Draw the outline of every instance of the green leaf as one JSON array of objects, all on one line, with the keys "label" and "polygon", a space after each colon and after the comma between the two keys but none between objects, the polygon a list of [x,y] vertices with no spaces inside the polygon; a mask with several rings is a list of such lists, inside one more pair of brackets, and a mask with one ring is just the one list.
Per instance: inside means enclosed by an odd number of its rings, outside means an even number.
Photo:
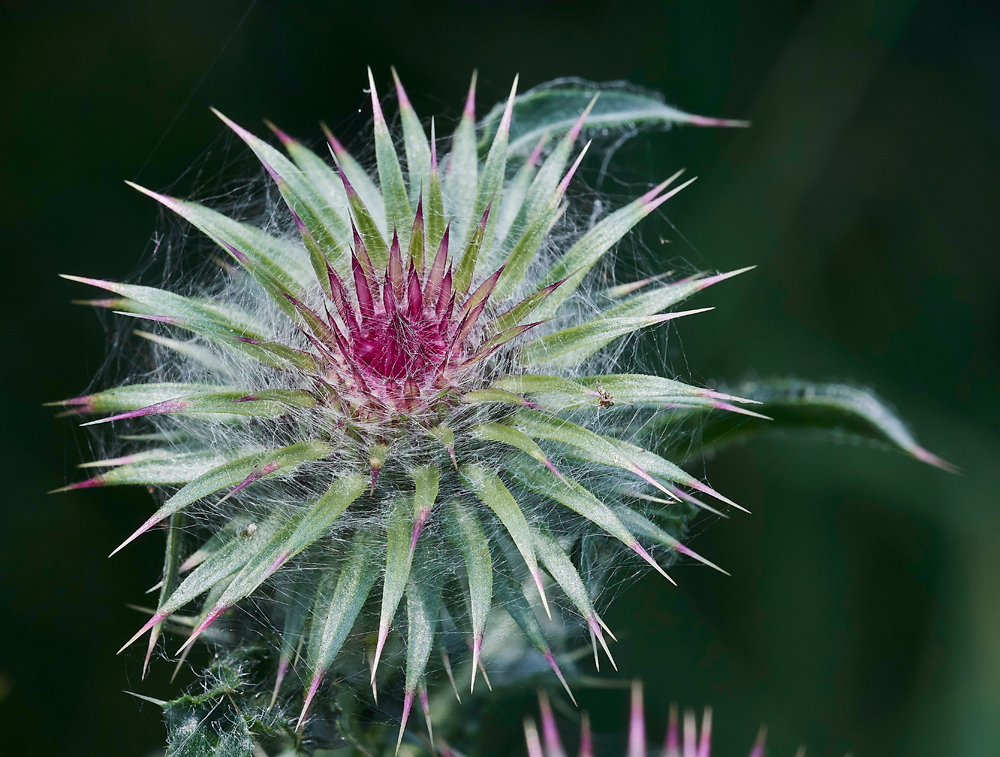
[{"label": "green leaf", "polygon": [[257,453],[222,464],[193,480],[168,499],[156,512],[111,554],[114,554],[151,527],[170,515],[219,490],[240,484],[244,486],[257,479],[287,474],[304,462],[320,459],[330,454],[334,450],[327,444],[314,439],[265,453]]},{"label": "green leaf", "polygon": [[227,377],[232,377],[232,371],[211,349],[194,339],[186,341],[175,340],[161,335],[143,331],[137,329],[132,332],[142,338],[167,348],[188,359],[201,365],[212,373]]},{"label": "green leaf", "polygon": [[378,662],[410,574],[413,553],[410,549],[411,538],[414,522],[412,515],[413,508],[408,498],[397,496],[390,505],[387,523],[387,548],[377,645],[371,668],[371,680],[374,685]]},{"label": "green leaf", "polygon": [[316,370],[315,361],[308,355],[283,345],[269,341],[255,331],[247,320],[238,320],[231,309],[223,310],[210,304],[151,287],[124,284],[61,274],[62,278],[94,286],[126,297],[133,304],[122,310],[149,316],[154,320],[162,321],[202,335],[233,352],[277,368],[286,368],[290,364],[307,371]]},{"label": "green leaf", "polygon": [[538,165],[537,157],[548,141],[548,134],[535,147],[530,159],[523,164],[514,177],[504,188],[495,234],[503,250],[505,241],[510,235],[518,239],[524,228],[513,231],[512,227],[522,208],[530,186],[537,172]]},{"label": "green leaf", "polygon": [[[341,649],[376,579],[378,562],[371,558],[376,549],[373,534],[363,530],[353,537],[348,554],[339,571],[330,575],[317,595],[317,602],[313,609],[313,621],[310,634],[308,654],[308,664],[312,674],[309,696],[313,695],[323,675]],[[302,714],[310,703],[308,698]]]},{"label": "green leaf", "polygon": [[524,345],[521,352],[521,361],[527,365],[548,364],[557,368],[566,368],[578,365],[581,361],[612,341],[641,329],[681,317],[707,311],[713,308],[702,308],[694,310],[639,317],[611,318],[602,317],[537,338]]},{"label": "green leaf", "polygon": [[311,394],[301,390],[267,389],[258,391],[248,390],[192,393],[147,405],[142,405],[130,411],[82,424],[88,426],[126,418],[170,414],[220,414],[266,418],[276,418],[286,414],[296,408],[312,408],[317,404]]},{"label": "green leaf", "polygon": [[430,258],[437,250],[443,237],[446,225],[443,196],[436,158],[436,152],[435,141],[436,137],[434,119],[431,123],[431,169],[425,216],[426,232],[426,257]]},{"label": "green leaf", "polygon": [[353,187],[360,200],[370,213],[374,229],[378,232],[384,232],[386,228],[386,219],[384,202],[381,192],[367,172],[347,151],[334,136],[325,124],[320,124],[327,138],[337,166]]},{"label": "green leaf", "polygon": [[239,392],[237,388],[199,383],[153,382],[121,386],[93,394],[46,404],[49,406],[57,406],[72,407],[78,412],[96,413],[109,412],[121,412],[140,408],[175,398],[209,392]]},{"label": "green leaf", "polygon": [[[339,478],[311,509],[288,520],[260,550],[243,566],[212,609],[209,617],[213,619],[230,607],[256,590],[271,574],[304,549],[328,533],[330,526],[364,491],[367,482],[362,476],[351,475]],[[208,623],[203,623],[191,636],[196,636]]]},{"label": "green leaf", "polygon": [[688,186],[694,178],[663,194],[658,194],[681,174],[678,172],[646,194],[613,213],[598,223],[572,246],[551,267],[543,280],[543,284],[550,284],[565,278],[565,283],[540,307],[540,315],[545,318],[555,315],[560,305],[576,291],[585,276],[601,257],[629,231],[661,204]]},{"label": "green leaf", "polygon": [[750,266],[738,270],[706,277],[699,275],[697,279],[673,282],[658,288],[629,298],[605,312],[606,317],[621,317],[650,315],[661,312],[679,303],[707,287],[751,270],[757,266]]},{"label": "green leaf", "polygon": [[539,446],[533,440],[517,429],[500,423],[482,423],[470,428],[470,436],[496,442],[518,449],[525,453],[550,470],[556,475],[561,476]]},{"label": "green leaf", "polygon": [[[515,76],[504,115],[503,115],[484,164],[477,191],[472,217],[473,222],[485,214],[488,208],[493,209],[488,214],[482,240],[482,247],[487,251],[492,251],[497,218],[499,214],[501,197],[505,176],[510,118],[519,76]],[[470,231],[470,238],[476,232]]]},{"label": "green leaf", "polygon": [[309,257],[301,246],[274,237],[258,227],[237,221],[199,204],[160,194],[130,182],[126,182],[129,186],[158,201],[167,208],[183,218],[205,234],[256,277],[262,275],[274,280],[293,293],[300,292],[313,281]]},{"label": "green leaf", "polygon": [[[248,145],[271,175],[286,203],[332,263],[339,267],[350,245],[350,230],[325,199],[299,168],[277,150],[213,109],[214,113]],[[322,283],[326,277],[326,260],[320,260],[321,256],[311,255],[311,262],[318,282]]]},{"label": "green leaf", "polygon": [[428,571],[418,571],[416,576],[406,586],[408,631],[405,690],[411,694],[416,691],[423,677],[433,646],[439,614],[442,586]]},{"label": "green leaf", "polygon": [[[544,208],[548,199],[556,189],[562,176],[583,122],[591,111],[597,99],[596,94],[577,118],[574,124],[543,163],[529,189],[522,206],[513,222],[512,228],[513,234],[519,235],[527,226]],[[546,139],[550,134],[546,130],[540,139]],[[513,240],[508,238],[507,243],[512,244]]]},{"label": "green leaf", "polygon": [[594,524],[632,549],[636,543],[636,538],[608,506],[602,502],[592,493],[576,481],[558,478],[548,470],[523,466],[512,466],[511,474],[516,482],[523,487],[556,501],[594,523]]},{"label": "green leaf", "polygon": [[345,228],[349,228],[349,220],[350,215],[348,199],[342,182],[336,171],[321,157],[298,141],[281,132],[272,125],[271,129],[276,131],[289,155],[301,171],[304,176],[312,185],[317,194],[321,196],[331,209],[341,220]]},{"label": "green leaf", "polygon": [[411,203],[416,203],[422,191],[426,192],[429,187],[431,160],[431,151],[424,129],[407,96],[394,67],[391,68],[398,95],[399,109],[404,137],[404,144],[409,182],[409,195]]},{"label": "green leaf", "polygon": [[[160,612],[169,615],[177,611],[189,602],[239,571],[255,555],[261,551],[281,526],[283,518],[276,514],[258,523],[255,531],[249,536],[234,534],[210,556],[193,570],[171,594],[169,600],[160,608]],[[206,608],[206,613],[218,601],[217,597],[214,602]]]},{"label": "green leaf", "polygon": [[[688,124],[702,126],[748,126],[747,122],[711,118],[690,114],[664,104],[662,95],[618,82],[600,84],[574,78],[562,78],[540,85],[522,94],[515,100],[509,147],[510,154],[526,154],[544,133],[561,134],[572,128],[579,114],[596,94],[600,93],[600,97],[584,123],[584,128],[607,130],[631,130],[640,127],[668,128],[674,124]],[[485,144],[496,129],[501,117],[504,104],[497,104],[483,120],[481,146]]]},{"label": "green leaf", "polygon": [[615,665],[601,632],[604,624],[594,609],[584,583],[572,562],[549,531],[543,527],[534,533],[534,547],[547,570],[586,621],[591,631],[599,640],[610,660]]},{"label": "green leaf", "polygon": [[637,533],[670,549],[693,558],[714,569],[730,576],[730,574],[684,545],[646,517],[626,506],[619,504],[616,509],[621,520]]},{"label": "green leaf", "polygon": [[[170,519],[166,534],[166,543],[164,555],[163,571],[157,609],[160,613],[166,601],[177,585],[182,555],[184,538],[184,515],[176,512]],[[162,627],[162,621],[153,626],[143,666],[142,676],[145,677],[151,655]]]},{"label": "green leaf", "polygon": [[478,161],[476,147],[474,103],[476,79],[474,71],[464,111],[454,134],[445,179],[445,189],[449,203],[450,216],[452,220],[452,237],[457,240],[465,240],[466,230],[473,221],[473,213],[477,192],[477,165]]},{"label": "green leaf", "polygon": [[372,72],[369,66],[368,74],[371,98],[373,107],[375,148],[380,187],[385,202],[387,226],[386,236],[391,238],[393,229],[398,236],[401,246],[405,246],[409,237],[412,214],[407,197],[407,192],[398,158],[380,106]]},{"label": "green leaf", "polygon": [[185,484],[194,480],[225,463],[229,457],[215,450],[211,450],[183,453],[174,453],[168,450],[165,455],[142,459],[130,464],[122,464],[93,478],[58,489],[52,493],[99,486],[132,485],[154,486],[180,484]]},{"label": "green leaf", "polygon": [[[451,540],[459,549],[463,555],[469,584],[474,656],[477,660],[492,602],[493,571],[489,545],[486,535],[473,509],[457,501],[451,501],[445,521],[446,531]],[[476,668],[474,663],[473,668],[473,681]]]},{"label": "green leaf", "polygon": [[768,381],[755,381],[742,383],[737,388],[761,404],[756,409],[773,419],[766,422],[760,419],[721,416],[705,426],[702,432],[702,451],[716,450],[751,437],[779,429],[800,428],[839,432],[887,444],[923,462],[953,472],[958,471],[956,467],[922,447],[891,407],[870,389],[835,383],[816,383],[795,379],[777,379]]},{"label": "green leaf", "polygon": [[[495,473],[483,466],[476,464],[468,464],[461,467],[460,474],[465,486],[496,514],[507,531],[521,555],[537,587],[547,614],[551,616],[540,573],[532,544],[531,530],[520,506],[513,496]],[[482,433],[494,433],[497,438],[503,437],[513,442],[516,435],[500,433],[501,429],[485,426],[479,427]],[[530,447],[531,439],[525,439],[520,443],[528,442]]]}]

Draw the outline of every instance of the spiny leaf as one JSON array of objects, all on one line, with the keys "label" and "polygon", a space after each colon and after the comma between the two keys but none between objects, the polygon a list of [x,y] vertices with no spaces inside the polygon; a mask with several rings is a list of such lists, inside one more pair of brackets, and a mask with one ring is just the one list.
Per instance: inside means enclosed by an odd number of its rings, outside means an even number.
[{"label": "spiny leaf", "polygon": [[93,394],[46,404],[49,406],[71,407],[78,412],[94,413],[105,412],[122,412],[143,407],[179,397],[214,392],[239,392],[238,388],[201,383],[151,382],[123,386],[114,388]]},{"label": "spiny leaf", "polygon": [[506,107],[484,165],[477,190],[475,204],[473,208],[473,219],[486,215],[486,223],[482,241],[483,248],[487,251],[492,250],[498,213],[488,213],[487,209],[491,207],[498,212],[505,177],[508,139],[511,113],[519,77],[515,76]]},{"label": "spiny leaf", "polygon": [[125,182],[131,187],[156,200],[200,230],[240,263],[246,266],[252,275],[263,274],[273,279],[292,292],[302,291],[312,280],[309,258],[302,247],[272,236],[260,228],[234,220],[218,212],[198,204],[154,192],[131,182]]},{"label": "spiny leaf", "polygon": [[390,504],[387,522],[387,550],[377,644],[371,668],[371,681],[374,686],[378,663],[393,620],[410,574],[413,553],[410,549],[411,537],[414,525],[412,514],[413,508],[407,498],[398,497]]},{"label": "spiny leaf", "polygon": [[576,701],[562,672],[558,666],[545,638],[543,632],[531,606],[524,595],[522,589],[506,576],[505,571],[498,571],[496,592],[498,602],[511,617],[536,649],[540,652],[549,664],[572,701],[576,705]]},{"label": "spiny leaf", "polygon": [[[277,150],[233,122],[213,108],[214,113],[242,139],[251,148],[275,182],[283,198],[295,217],[299,219],[335,267],[340,267],[350,245],[350,229],[298,167]],[[326,276],[326,261],[311,255],[311,262],[318,282],[322,284]]]},{"label": "spiny leaf", "polygon": [[[179,575],[184,537],[184,515],[176,512],[170,519],[167,530],[162,579],[157,607],[159,612],[162,608],[176,586]],[[147,675],[150,658],[161,629],[161,622],[153,626],[143,664],[142,679]]]},{"label": "spiny leaf", "polygon": [[[543,209],[548,199],[557,187],[583,123],[597,99],[596,94],[540,168],[526,195],[524,202],[513,223],[512,230],[514,234],[519,234]],[[508,238],[507,244],[512,244],[514,240]]]},{"label": "spiny leaf", "polygon": [[837,383],[816,383],[795,379],[778,379],[770,381],[755,381],[742,383],[738,388],[761,404],[757,409],[771,418],[769,422],[759,420],[721,416],[703,429],[702,449],[717,449],[752,436],[783,428],[802,428],[836,430],[889,444],[921,461],[947,471],[956,472],[956,467],[922,447],[887,403],[869,389]]},{"label": "spiny leaf", "polygon": [[313,609],[313,620],[309,640],[308,663],[312,676],[300,716],[297,730],[301,731],[311,702],[317,691],[325,673],[340,650],[371,589],[377,575],[377,562],[371,559],[375,545],[371,534],[361,531],[354,537],[346,558],[338,573],[331,573],[318,594],[317,602]]},{"label": "spiny leaf", "polygon": [[684,545],[650,520],[634,510],[624,505],[619,504],[616,508],[617,513],[621,520],[637,533],[647,538],[657,542],[673,550],[697,560],[710,567],[726,575],[730,574]]},{"label": "spiny leaf", "polygon": [[[668,128],[675,123],[708,126],[745,127],[748,122],[693,115],[664,104],[662,95],[618,82],[596,83],[576,78],[562,78],[538,86],[520,95],[515,101],[509,148],[510,154],[526,154],[543,133],[560,134],[572,128],[579,114],[598,91],[600,98],[585,122],[584,128],[609,130],[632,129],[639,126]],[[483,134],[480,145],[484,150],[501,117],[503,106],[496,104],[483,121]]]},{"label": "spiny leaf", "polygon": [[311,509],[288,520],[274,535],[240,570],[207,616],[191,634],[182,649],[192,643],[218,616],[254,591],[275,571],[290,559],[327,533],[331,525],[364,490],[366,482],[362,476],[351,475],[338,479]]},{"label": "spiny leaf", "polygon": [[404,181],[396,152],[381,109],[372,73],[369,66],[368,76],[374,119],[374,132],[377,167],[380,186],[386,207],[387,237],[392,230],[399,236],[401,244],[405,246],[409,237],[412,214],[407,197],[406,185]]},{"label": "spiny leaf", "polygon": [[410,102],[394,67],[391,68],[398,97],[400,115],[402,124],[411,202],[416,202],[423,191],[429,188],[431,157],[430,147],[422,125]]},{"label": "spiny leaf", "polygon": [[98,476],[54,490],[53,493],[95,487],[121,485],[143,485],[148,486],[186,484],[204,475],[227,461],[227,456],[216,450],[206,450],[186,453],[176,453],[138,461],[130,464],[123,464]]},{"label": "spiny leaf", "polygon": [[470,607],[473,641],[472,685],[474,682],[486,623],[492,602],[493,571],[488,539],[473,510],[454,500],[449,506],[449,511],[445,520],[446,529],[449,537],[462,553],[466,568],[470,594]]},{"label": "spiny leaf", "polygon": [[288,472],[302,463],[324,457],[333,451],[330,446],[317,440],[310,440],[265,453],[258,453],[225,463],[193,480],[168,499],[158,511],[111,553],[114,554],[151,527],[173,513],[221,489],[231,486],[245,486],[255,480]]},{"label": "spiny leaf", "polygon": [[609,318],[602,317],[540,337],[528,342],[521,351],[521,361],[527,365],[547,364],[556,368],[565,368],[575,366],[598,349],[616,339],[644,328],[682,317],[708,311],[713,308],[700,309],[657,315],[635,317]]},{"label": "spiny leaf", "polygon": [[507,445],[522,451],[549,469],[552,473],[562,479],[562,476],[542,450],[532,439],[520,431],[502,423],[483,423],[475,426],[469,431],[472,436]]},{"label": "spiny leaf", "polygon": [[443,237],[446,226],[444,203],[437,161],[435,123],[432,117],[431,124],[431,164],[428,195],[427,196],[426,231],[427,236],[426,249],[430,252],[436,251]]},{"label": "spiny leaf", "polygon": [[475,88],[477,75],[474,70],[464,110],[454,134],[445,179],[445,188],[453,225],[452,231],[456,240],[462,240],[471,221],[477,193],[477,161],[475,127]]},{"label": "spiny leaf", "polygon": [[275,418],[286,414],[295,408],[315,408],[315,400],[310,393],[302,390],[266,389],[258,391],[240,390],[236,391],[192,393],[144,406],[108,417],[82,424],[86,426],[109,422],[123,419],[168,414],[222,414],[269,418]]},{"label": "spiny leaf", "polygon": [[641,197],[616,211],[598,223],[574,244],[551,266],[543,281],[544,285],[563,279],[567,282],[545,302],[539,313],[543,317],[551,317],[556,313],[560,305],[576,291],[585,276],[607,251],[638,223],[664,202],[691,184],[695,179],[689,180],[665,194],[659,194],[682,172],[678,172]]},{"label": "spiny leaf", "polygon": [[213,373],[223,376],[232,376],[232,370],[208,347],[199,343],[195,340],[182,341],[169,338],[161,335],[138,330],[133,330],[133,334],[147,340],[172,350],[178,354],[201,365]]},{"label": "spiny leaf", "polygon": [[170,324],[202,335],[233,352],[277,368],[285,368],[290,364],[307,371],[316,370],[315,361],[308,355],[283,345],[272,342],[256,332],[248,321],[235,319],[232,310],[224,311],[209,304],[152,287],[124,284],[61,274],[62,278],[98,287],[121,295],[138,306],[127,308],[127,312],[134,312],[153,320]]},{"label": "spiny leaf", "polygon": [[408,633],[405,688],[407,692],[415,692],[423,677],[433,646],[435,631],[438,621],[441,593],[442,589],[439,581],[425,571],[418,571],[417,575],[406,586]]},{"label": "spiny leaf", "polygon": [[382,233],[386,232],[386,220],[384,202],[381,192],[369,175],[366,169],[361,166],[340,143],[325,124],[321,122],[321,126],[327,139],[338,170],[348,179],[359,197],[370,213],[373,220],[374,227]]},{"label": "spiny leaf", "polygon": [[[467,464],[460,469],[461,477],[467,488],[471,491],[496,514],[507,531],[521,555],[537,587],[547,614],[551,615],[537,563],[532,545],[531,531],[523,512],[518,503],[497,475],[480,464]],[[514,445],[518,443],[529,449],[533,446],[544,460],[544,454],[528,439],[523,439],[514,434],[505,434],[498,424],[488,425],[479,426],[478,432],[488,438],[493,438]]]},{"label": "spiny leaf", "polygon": [[509,236],[519,237],[523,229],[512,231],[512,227],[523,205],[530,186],[536,174],[541,154],[549,140],[549,135],[545,133],[527,159],[510,182],[505,186],[497,221],[496,238],[502,245]]},{"label": "spiny leaf", "polygon": [[540,527],[533,535],[534,547],[549,573],[558,584],[586,621],[591,631],[599,640],[613,666],[615,665],[602,633],[603,623],[594,609],[585,586],[574,565],[556,540],[546,528]]}]

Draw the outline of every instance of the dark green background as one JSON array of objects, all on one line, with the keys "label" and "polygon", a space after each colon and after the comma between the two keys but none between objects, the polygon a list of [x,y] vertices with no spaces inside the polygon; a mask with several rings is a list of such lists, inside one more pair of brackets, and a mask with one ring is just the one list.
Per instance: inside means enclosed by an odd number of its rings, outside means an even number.
[{"label": "dark green background", "polygon": [[[997,222],[1000,178],[1000,21],[995,4],[951,1],[657,2],[256,3],[241,26],[242,2],[6,3],[0,12],[0,216],[3,273],[2,411],[0,556],[0,755],[140,755],[162,743],[158,714],[122,693],[123,688],[169,695],[162,673],[140,685],[138,653],[113,656],[139,620],[123,603],[139,599],[158,571],[158,551],[148,544],[104,559],[149,508],[141,490],[43,494],[75,477],[87,440],[40,403],[84,391],[105,358],[104,327],[91,311],[68,304],[85,293],[56,273],[128,278],[148,253],[158,209],[121,183],[128,178],[163,189],[190,167],[240,153],[207,108],[211,104],[262,134],[261,116],[309,138],[322,117],[355,144],[370,112],[361,93],[367,63],[385,88],[395,63],[421,115],[457,115],[470,71],[480,69],[480,113],[504,95],[516,71],[523,89],[561,75],[627,80],[665,92],[669,101],[694,112],[753,119],[751,131],[680,130],[638,136],[622,155],[634,181],[653,181],[685,165],[702,178],[641,228],[641,241],[656,254],[719,270],[758,263],[759,269],[700,297],[718,310],[681,324],[673,364],[696,381],[778,375],[854,379],[890,397],[927,446],[966,470],[954,477],[892,453],[793,435],[741,447],[706,465],[711,484],[754,511],[701,529],[692,546],[732,572],[732,579],[693,566],[676,569],[679,591],[650,576],[621,596],[609,614],[623,675],[646,678],[654,737],[660,738],[667,702],[716,705],[716,755],[744,754],[761,720],[771,725],[772,755],[790,755],[801,741],[816,755],[994,755],[1000,753],[1000,485]],[[611,731],[624,721],[624,696],[603,697],[597,727]],[[494,724],[497,755],[519,744],[517,718]],[[176,185],[185,192],[214,185],[190,173]]]}]

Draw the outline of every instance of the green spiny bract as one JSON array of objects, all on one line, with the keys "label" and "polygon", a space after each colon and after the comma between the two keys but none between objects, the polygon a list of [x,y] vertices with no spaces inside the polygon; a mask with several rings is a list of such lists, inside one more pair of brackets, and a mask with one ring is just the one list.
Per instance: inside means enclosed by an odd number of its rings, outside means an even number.
[{"label": "green spiny bract", "polygon": [[[575,237],[568,232],[566,191],[587,147],[573,153],[582,130],[638,121],[726,124],[673,111],[654,98],[618,88],[604,90],[572,80],[514,97],[487,116],[477,147],[473,86],[440,171],[433,120],[429,139],[397,79],[405,174],[371,80],[377,183],[327,131],[334,166],[273,126],[289,157],[219,114],[264,164],[287,207],[288,228],[258,228],[197,204],[136,187],[195,226],[234,260],[221,291],[189,297],[152,287],[70,277],[113,293],[95,304],[160,325],[157,333],[137,332],[154,343],[157,378],[58,403],[77,413],[111,414],[93,422],[151,423],[120,456],[87,464],[107,471],[66,489],[137,483],[164,491],[164,503],[118,549],[161,523],[169,528],[157,609],[127,645],[150,632],[146,665],[164,624],[194,606],[182,651],[248,597],[265,618],[252,632],[274,643],[273,695],[301,690],[300,731],[323,679],[369,667],[372,688],[383,657],[404,671],[403,722],[424,686],[430,659],[436,648],[450,676],[449,653],[470,654],[473,687],[490,612],[507,612],[565,685],[541,614],[577,613],[609,658],[605,626],[593,604],[597,569],[581,565],[596,551],[616,566],[631,552],[661,572],[679,553],[712,565],[676,540],[696,509],[717,511],[694,493],[735,504],[649,447],[669,436],[664,427],[713,409],[763,419],[736,396],[652,375],[617,373],[617,355],[605,348],[638,331],[697,311],[670,310],[694,293],[743,271],[670,280],[661,275],[592,292],[592,270],[637,223],[690,183],[676,174]],[[871,431],[915,454],[923,452],[901,428]]]}]

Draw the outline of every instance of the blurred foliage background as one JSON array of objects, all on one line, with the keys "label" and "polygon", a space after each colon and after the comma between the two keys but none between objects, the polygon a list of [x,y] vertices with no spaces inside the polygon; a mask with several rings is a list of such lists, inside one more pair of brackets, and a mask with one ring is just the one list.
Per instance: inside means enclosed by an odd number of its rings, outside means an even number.
[{"label": "blurred foliage background", "polygon": [[[650,575],[623,592],[606,619],[619,633],[620,676],[645,678],[653,737],[662,735],[668,702],[716,707],[716,754],[743,754],[762,720],[770,724],[771,754],[784,755],[806,742],[812,755],[994,755],[1000,753],[1000,393],[1000,268],[995,229],[1000,187],[1000,12],[989,2],[896,0],[366,3],[248,1],[58,3],[5,0],[0,5],[0,222],[3,255],[2,454],[5,472],[0,511],[0,754],[141,755],[163,744],[159,713],[121,690],[171,695],[165,672],[139,684],[140,653],[113,655],[138,622],[125,603],[138,600],[159,570],[159,549],[133,549],[104,558],[149,508],[144,491],[43,493],[73,478],[87,439],[41,403],[81,393],[105,360],[105,333],[94,313],[68,304],[82,293],[57,272],[126,279],[149,254],[159,211],[122,181],[194,192],[208,182],[196,169],[233,146],[209,104],[250,127],[267,116],[295,135],[316,138],[321,117],[350,144],[368,123],[362,92],[368,63],[387,92],[390,64],[397,66],[420,115],[458,115],[472,67],[480,70],[480,116],[521,74],[521,90],[561,75],[626,80],[664,92],[668,101],[692,112],[753,119],[750,131],[677,130],[638,136],[615,158],[629,182],[651,182],[685,165],[702,179],[643,224],[636,244],[662,267],[679,261],[703,268],[760,268],[699,298],[718,310],[677,327],[666,359],[686,378],[702,381],[777,376],[852,379],[890,397],[927,447],[965,469],[955,477],[888,452],[794,435],[753,442],[707,462],[704,470],[714,486],[754,511],[700,528],[692,546],[733,573],[730,578],[696,567],[677,568],[678,590]],[[624,728],[625,694],[586,694],[600,732]],[[520,749],[519,714],[511,711],[486,722],[493,755]]]}]

